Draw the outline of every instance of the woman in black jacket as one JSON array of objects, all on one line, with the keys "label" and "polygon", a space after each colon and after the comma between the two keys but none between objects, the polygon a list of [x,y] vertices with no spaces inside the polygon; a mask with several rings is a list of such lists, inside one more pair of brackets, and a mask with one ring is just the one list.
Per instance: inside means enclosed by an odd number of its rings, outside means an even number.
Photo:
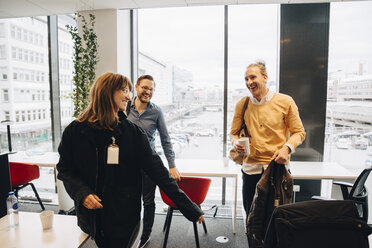
[{"label": "woman in black jacket", "polygon": [[141,170],[145,171],[172,200],[190,221],[203,221],[203,212],[178,188],[177,184],[169,174],[158,155],[152,151],[146,135],[143,130],[124,118],[119,119],[118,112],[125,110],[132,89],[132,85],[129,79],[119,74],[105,73],[98,78],[91,88],[89,106],[81,113],[77,119],[67,126],[63,133],[62,139],[59,148],[60,159],[57,165],[59,179],[63,181],[66,190],[74,201],[79,227],[93,238],[99,247],[126,247],[132,233],[140,219],[142,183]]}]

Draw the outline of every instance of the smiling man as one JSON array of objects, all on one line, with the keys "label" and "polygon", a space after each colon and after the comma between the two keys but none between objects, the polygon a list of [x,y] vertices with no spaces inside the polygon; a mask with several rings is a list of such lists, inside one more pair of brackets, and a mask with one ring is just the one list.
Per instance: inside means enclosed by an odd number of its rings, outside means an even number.
[{"label": "smiling man", "polygon": [[246,125],[250,142],[250,154],[243,159],[242,170],[243,184],[242,188],[243,198],[243,205],[247,216],[249,212],[255,192],[256,185],[260,178],[264,169],[266,169],[271,160],[275,160],[278,164],[288,164],[290,158],[290,154],[295,152],[295,148],[302,143],[305,138],[305,132],[299,114],[298,109],[293,99],[287,95],[271,91],[267,88],[266,83],[268,78],[265,63],[259,62],[247,66],[245,77],[246,86],[252,95],[249,99],[247,107],[243,117],[242,115],[243,107],[247,97],[243,97],[236,105],[234,116],[230,132],[230,138],[236,151],[244,154],[246,151],[244,146],[236,143],[239,138],[239,132],[243,119]]},{"label": "smiling man", "polygon": [[[155,153],[155,133],[157,129],[161,140],[162,147],[168,163],[170,175],[176,180],[180,180],[180,175],[175,165],[175,154],[173,150],[170,137],[168,133],[163,113],[159,107],[150,101],[155,91],[155,83],[153,77],[149,75],[143,75],[137,79],[137,82],[135,88],[137,95],[129,109],[128,118],[129,120],[140,127],[145,130],[151,146]],[[154,202],[156,185],[144,172],[143,174],[143,204],[144,208],[143,227],[143,232],[141,238],[140,248],[146,246],[149,242],[155,215],[155,200]]]}]

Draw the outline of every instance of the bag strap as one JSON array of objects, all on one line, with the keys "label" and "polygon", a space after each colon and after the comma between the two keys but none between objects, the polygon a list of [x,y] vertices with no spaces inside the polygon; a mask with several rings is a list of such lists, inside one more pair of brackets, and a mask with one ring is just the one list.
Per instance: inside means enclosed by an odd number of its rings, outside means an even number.
[{"label": "bag strap", "polygon": [[243,107],[242,114],[242,123],[240,128],[239,133],[244,129],[244,132],[247,137],[248,135],[248,133],[246,125],[244,119],[244,115],[248,106],[249,102],[249,97],[247,96]]},{"label": "bag strap", "polygon": [[126,109],[125,113],[126,111],[126,116],[130,116],[129,115],[131,108],[132,100],[129,100],[127,103]]}]

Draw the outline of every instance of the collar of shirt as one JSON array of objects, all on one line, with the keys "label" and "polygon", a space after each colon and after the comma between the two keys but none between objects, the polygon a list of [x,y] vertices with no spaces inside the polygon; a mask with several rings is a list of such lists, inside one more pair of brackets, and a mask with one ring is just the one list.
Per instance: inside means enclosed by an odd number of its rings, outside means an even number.
[{"label": "collar of shirt", "polygon": [[[137,97],[135,97],[131,102],[131,109],[133,109],[137,111],[138,112],[136,108],[135,109],[135,104],[134,104]],[[149,109],[153,108],[154,107],[152,102],[150,101],[148,104],[147,108],[142,112],[142,113]]]},{"label": "collar of shirt", "polygon": [[253,104],[258,105],[260,105],[265,104],[265,103],[270,101],[274,95],[275,92],[270,90],[270,88],[268,92],[261,100],[262,101],[259,101],[255,98],[254,97],[250,97],[251,100]]}]

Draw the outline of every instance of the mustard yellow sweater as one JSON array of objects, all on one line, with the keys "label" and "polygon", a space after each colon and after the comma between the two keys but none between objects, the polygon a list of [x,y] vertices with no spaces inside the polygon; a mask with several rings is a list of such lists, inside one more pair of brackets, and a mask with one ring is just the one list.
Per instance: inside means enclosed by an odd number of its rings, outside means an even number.
[{"label": "mustard yellow sweater", "polygon": [[[292,146],[294,149],[304,141],[306,134],[299,115],[298,109],[293,99],[287,95],[279,93],[275,93],[271,100],[261,105],[253,104],[250,99],[244,118],[250,138],[250,152],[249,156],[245,157],[244,162],[248,164],[270,164],[270,159],[274,153],[286,143]],[[236,105],[230,133],[230,138],[233,144],[239,137],[239,131],[242,121],[242,111],[246,97],[243,97]]]}]

